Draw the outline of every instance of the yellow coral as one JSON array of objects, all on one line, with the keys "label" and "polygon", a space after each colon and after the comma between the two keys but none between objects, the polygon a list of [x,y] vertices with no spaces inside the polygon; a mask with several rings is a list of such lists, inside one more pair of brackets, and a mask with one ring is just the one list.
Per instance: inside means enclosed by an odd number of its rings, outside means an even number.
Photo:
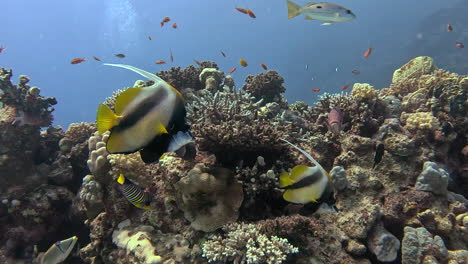
[{"label": "yellow coral", "polygon": [[420,112],[416,113],[412,113],[404,114],[406,118],[406,125],[405,127],[409,130],[435,130],[439,125],[438,119],[434,117],[431,112]]},{"label": "yellow coral", "polygon": [[371,100],[376,98],[377,96],[377,92],[372,85],[365,83],[355,83],[351,92],[352,96],[356,97],[359,100]]}]

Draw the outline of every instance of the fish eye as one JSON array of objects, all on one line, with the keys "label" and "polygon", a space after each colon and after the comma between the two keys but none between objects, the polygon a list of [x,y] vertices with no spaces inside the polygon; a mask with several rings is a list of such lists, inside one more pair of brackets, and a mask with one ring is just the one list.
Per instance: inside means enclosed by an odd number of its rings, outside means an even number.
[{"label": "fish eye", "polygon": [[346,10],[347,15],[348,14],[351,14],[351,10],[347,9],[349,10]]},{"label": "fish eye", "polygon": [[318,7],[315,7],[319,9],[323,7],[321,6],[317,6]]}]

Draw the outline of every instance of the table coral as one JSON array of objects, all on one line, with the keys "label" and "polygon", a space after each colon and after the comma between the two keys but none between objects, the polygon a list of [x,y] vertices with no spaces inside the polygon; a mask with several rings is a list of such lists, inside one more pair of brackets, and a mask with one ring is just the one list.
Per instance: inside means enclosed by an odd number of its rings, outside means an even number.
[{"label": "table coral", "polygon": [[13,85],[10,80],[12,76],[12,70],[7,70],[3,68],[0,68],[0,89],[4,92],[0,94],[0,101],[5,106],[14,108],[16,111],[16,116],[14,120],[9,120],[20,125],[30,125],[44,127],[49,126],[53,120],[52,112],[54,111],[53,105],[57,104],[57,100],[53,97],[44,97],[39,95],[40,91],[38,87],[31,87],[28,85],[30,78],[25,75],[20,75],[18,85]]},{"label": "table coral", "polygon": [[255,225],[251,224],[237,223],[225,225],[222,230],[227,233],[224,238],[220,236],[214,236],[203,244],[202,248],[203,252],[203,256],[207,258],[209,263],[213,262],[220,263],[224,263],[227,261],[233,261],[240,264],[270,263],[275,264],[283,263],[288,254],[296,253],[300,250],[288,243],[288,239],[280,238],[273,236],[269,237],[259,232]]}]

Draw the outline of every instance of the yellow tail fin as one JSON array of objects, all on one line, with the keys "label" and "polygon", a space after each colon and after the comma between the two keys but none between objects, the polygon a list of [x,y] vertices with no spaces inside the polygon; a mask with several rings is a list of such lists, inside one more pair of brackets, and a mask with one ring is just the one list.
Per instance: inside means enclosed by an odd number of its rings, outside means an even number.
[{"label": "yellow tail fin", "polygon": [[156,135],[166,134],[168,133],[167,130],[164,125],[160,122],[157,124],[156,131]]},{"label": "yellow tail fin", "polygon": [[281,188],[291,185],[293,183],[291,179],[290,178],[289,174],[287,172],[283,171],[280,175],[280,180],[279,187]]},{"label": "yellow tail fin", "polygon": [[118,116],[112,112],[112,110],[107,106],[101,103],[98,108],[96,122],[98,133],[101,134],[115,126],[118,122],[117,120]]},{"label": "yellow tail fin", "polygon": [[298,5],[289,0],[287,0],[288,14],[288,19],[294,18],[295,17],[301,14],[300,13],[301,6]]},{"label": "yellow tail fin", "polygon": [[124,178],[123,174],[120,174],[117,180],[118,183],[120,184],[124,184],[125,180],[125,176]]}]

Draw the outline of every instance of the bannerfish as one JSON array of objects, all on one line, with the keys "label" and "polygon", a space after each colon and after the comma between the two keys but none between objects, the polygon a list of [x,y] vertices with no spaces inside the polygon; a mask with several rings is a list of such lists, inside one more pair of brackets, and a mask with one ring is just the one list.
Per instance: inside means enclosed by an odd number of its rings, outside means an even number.
[{"label": "bannerfish", "polygon": [[[183,142],[178,140],[178,131],[189,133],[189,127],[186,123],[186,110],[184,104],[184,100],[180,92],[159,77],[153,74],[129,65],[117,64],[103,64],[105,65],[124,68],[135,72],[153,81],[153,85],[145,87],[135,87],[126,89],[116,97],[114,107],[114,113],[110,108],[104,104],[100,104],[98,108],[96,121],[98,132],[102,134],[106,131],[110,130],[110,134],[106,146],[108,152],[112,154],[119,153],[127,154],[139,151],[142,159],[145,163],[149,163],[157,161],[164,153],[168,152],[168,148],[172,141]],[[182,141],[190,145],[181,145],[173,146],[171,152],[183,148],[190,148],[189,155],[182,158],[190,159],[195,156],[195,146],[189,142]]]},{"label": "bannerfish", "polygon": [[296,4],[289,0],[287,0],[288,14],[288,18],[290,19],[302,14],[304,14],[307,20],[318,20],[323,21],[322,25],[328,25],[332,23],[337,23],[349,21],[355,18],[355,14],[350,10],[346,8],[332,3],[322,2],[318,3],[310,2],[301,7],[300,5]]},{"label": "bannerfish", "polygon": [[343,128],[343,113],[338,106],[335,106],[330,112],[328,116],[328,120],[325,123],[330,132],[331,132],[335,135],[339,135]]},{"label": "bannerfish", "polygon": [[63,262],[70,254],[76,243],[78,239],[75,235],[73,237],[60,241],[55,242],[43,255],[41,260],[41,264],[57,264]]},{"label": "bannerfish", "polygon": [[381,143],[377,145],[375,154],[374,159],[374,163],[373,167],[374,169],[376,165],[380,163],[384,154],[384,149],[385,151],[384,145],[385,144]]},{"label": "bannerfish", "polygon": [[314,165],[312,168],[305,165],[298,165],[293,168],[290,173],[282,172],[280,176],[280,188],[285,190],[282,197],[287,201],[300,204],[306,204],[312,202],[317,203],[326,201],[332,196],[333,192],[332,182],[330,176],[316,160],[309,154],[295,145],[286,140],[280,139],[295,148],[308,158]]},{"label": "bannerfish", "polygon": [[130,203],[139,208],[147,210],[152,208],[150,205],[151,201],[150,197],[148,193],[143,191],[140,187],[124,177],[121,173],[117,179],[118,184],[119,182],[119,188],[122,193]]}]

